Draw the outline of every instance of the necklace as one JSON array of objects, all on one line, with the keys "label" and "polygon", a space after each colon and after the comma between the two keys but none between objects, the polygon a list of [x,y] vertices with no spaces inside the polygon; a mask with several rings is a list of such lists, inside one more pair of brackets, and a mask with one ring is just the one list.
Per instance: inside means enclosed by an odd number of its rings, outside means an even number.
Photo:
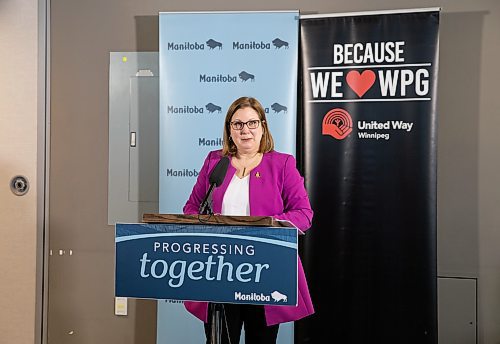
[{"label": "necklace", "polygon": [[251,157],[247,159],[246,160],[244,165],[241,160],[237,160],[237,163],[241,170],[241,168],[243,168],[242,175],[242,177],[245,177],[247,167],[255,167],[251,165],[253,164],[255,157],[256,157],[261,154],[258,152]]}]

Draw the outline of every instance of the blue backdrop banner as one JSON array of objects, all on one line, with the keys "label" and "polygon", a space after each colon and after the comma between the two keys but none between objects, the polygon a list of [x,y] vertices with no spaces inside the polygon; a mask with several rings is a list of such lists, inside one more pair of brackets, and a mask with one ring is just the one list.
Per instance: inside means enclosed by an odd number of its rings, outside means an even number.
[{"label": "blue backdrop banner", "polygon": [[[295,155],[297,102],[298,34],[299,15],[297,11],[279,11],[275,12],[234,12],[160,13],[159,25],[160,29],[160,103],[159,212],[164,213],[182,213],[182,207],[188,198],[204,159],[209,151],[221,148],[225,113],[232,102],[242,96],[251,96],[259,99],[265,109],[269,127],[274,137],[276,150]],[[158,304],[158,343],[200,343],[204,341],[203,325],[188,313],[178,301],[168,300]],[[293,343],[292,325],[280,326],[278,343]]]}]

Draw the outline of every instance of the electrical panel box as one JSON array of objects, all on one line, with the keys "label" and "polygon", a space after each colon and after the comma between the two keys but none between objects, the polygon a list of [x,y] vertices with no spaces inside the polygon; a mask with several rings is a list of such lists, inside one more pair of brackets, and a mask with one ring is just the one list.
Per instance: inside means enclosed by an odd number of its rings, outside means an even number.
[{"label": "electrical panel box", "polygon": [[109,159],[108,182],[108,224],[113,225],[117,222],[141,222],[143,213],[158,213],[159,147],[159,81],[158,52],[110,52],[109,82]]}]

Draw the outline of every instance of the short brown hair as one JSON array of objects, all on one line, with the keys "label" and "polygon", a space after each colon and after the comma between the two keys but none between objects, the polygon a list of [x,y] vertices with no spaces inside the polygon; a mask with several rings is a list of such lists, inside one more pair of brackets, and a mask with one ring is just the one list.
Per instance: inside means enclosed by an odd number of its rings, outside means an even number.
[{"label": "short brown hair", "polygon": [[230,138],[230,124],[232,117],[237,110],[249,107],[253,109],[257,112],[262,125],[263,133],[259,149],[259,153],[266,153],[274,150],[274,142],[268,126],[265,114],[265,111],[263,107],[257,99],[250,97],[240,97],[233,102],[228,109],[224,123],[222,156],[232,155],[236,155],[237,151],[237,148],[234,142]]}]

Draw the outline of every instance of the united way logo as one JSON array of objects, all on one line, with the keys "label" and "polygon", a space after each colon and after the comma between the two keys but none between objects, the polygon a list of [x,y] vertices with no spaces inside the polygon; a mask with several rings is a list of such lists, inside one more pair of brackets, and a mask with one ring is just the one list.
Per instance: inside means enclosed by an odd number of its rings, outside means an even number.
[{"label": "united way logo", "polygon": [[340,108],[336,108],[331,110],[324,116],[322,126],[322,135],[330,135],[336,139],[341,140],[348,136],[352,131],[352,119],[350,115],[346,110]]}]

